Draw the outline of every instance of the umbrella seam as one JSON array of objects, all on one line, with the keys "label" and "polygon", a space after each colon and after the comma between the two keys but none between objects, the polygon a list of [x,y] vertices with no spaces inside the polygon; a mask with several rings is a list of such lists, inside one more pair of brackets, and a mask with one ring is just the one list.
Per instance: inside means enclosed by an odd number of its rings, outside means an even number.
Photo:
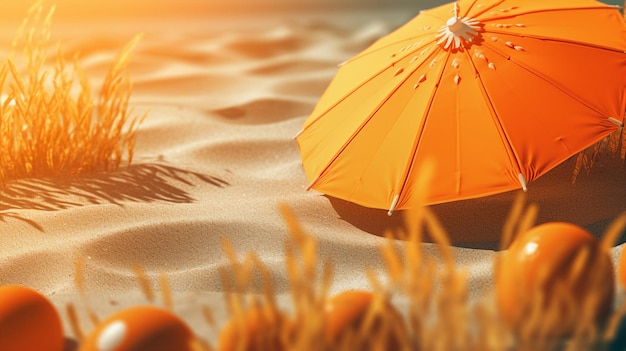
[{"label": "umbrella seam", "polygon": [[495,125],[501,137],[509,158],[510,164],[514,167],[517,174],[522,173],[522,166],[519,157],[516,152],[505,129],[500,120],[500,118],[496,111],[495,107],[482,79],[479,71],[474,61],[468,51],[465,51],[466,56],[471,63],[476,73],[476,77],[490,112]]},{"label": "umbrella seam", "polygon": [[[604,116],[603,112],[597,110],[595,107],[591,106],[585,101],[581,98],[566,88],[559,85],[552,79],[536,71],[535,70],[519,61],[515,60],[515,58],[509,55],[506,55],[490,44],[485,42],[483,47],[490,49],[495,53],[501,55],[506,58],[510,62],[514,64],[549,84],[551,86],[560,91],[565,95],[596,114],[602,116]],[[605,116],[607,118],[612,116]]]},{"label": "umbrella seam", "polygon": [[[404,85],[420,68],[424,65],[427,60],[424,60],[421,65],[419,65],[414,69],[408,73],[406,78],[400,83],[393,93],[389,94],[387,98],[382,102],[372,114],[372,117],[368,119],[368,123],[375,114],[377,114],[380,109],[393,97],[394,93]],[[409,104],[411,99],[409,98],[405,103],[399,114],[402,114],[407,108]],[[361,175],[365,174],[370,167],[373,161],[374,157],[371,157],[365,170]],[[373,155],[379,154],[381,147],[385,144],[383,140],[377,150]],[[358,183],[355,183],[352,191],[350,197],[355,193]],[[387,135],[384,140],[388,139],[389,135]],[[405,60],[406,58],[411,55],[404,56]],[[433,57],[432,53],[428,58]],[[394,125],[398,122],[397,118]],[[435,54],[436,50],[432,52]],[[399,195],[397,194],[391,194],[394,195]],[[366,122],[363,127],[365,127]]]},{"label": "umbrella seam", "polygon": [[[407,184],[415,164],[415,160],[424,131],[426,127],[427,118],[429,114],[436,96],[439,90],[439,84],[436,84],[430,96],[428,103],[428,107],[425,112],[423,120],[417,132],[411,157],[404,173],[403,179],[397,194],[399,196],[398,205],[402,206],[403,205],[401,201]],[[447,64],[451,55],[450,51],[446,51],[446,59],[441,66],[442,68],[436,81],[440,82],[443,76]],[[435,50],[435,52],[441,50],[441,46],[437,48],[440,50]]]},{"label": "umbrella seam", "polygon": [[[393,89],[365,120],[355,131],[335,154],[314,180],[309,186],[310,189],[316,184],[333,164],[343,153],[347,147],[367,124],[389,99],[417,70],[425,65],[427,60],[424,60],[407,75],[400,84]],[[362,86],[373,79],[380,74],[394,65],[391,65],[383,70],[375,76],[367,80]],[[429,107],[427,111],[430,110],[430,106],[432,105],[432,97],[436,93],[437,89],[433,93],[429,102]],[[435,49],[427,58],[432,57],[439,50]],[[403,184],[397,194],[400,194],[404,186]],[[404,179],[402,184],[406,183],[406,179]],[[407,172],[403,178],[406,178],[408,173]],[[349,96],[346,96],[342,101],[346,99]],[[423,129],[423,123],[422,125],[420,129]],[[339,105],[338,103],[333,106]],[[328,113],[332,108],[327,111]],[[405,58],[410,55],[406,55]]]},{"label": "umbrella seam", "polygon": [[462,17],[469,17],[476,18],[476,16],[470,16],[469,14],[476,4],[477,4],[478,0],[474,0],[468,7],[466,12],[465,13]]},{"label": "umbrella seam", "polygon": [[[493,4],[493,5],[486,7],[484,10],[480,11],[476,14],[471,16],[472,17],[476,19],[477,19],[482,15],[505,2],[507,0],[502,0],[498,2]],[[469,16],[469,12],[471,8],[472,8],[474,4],[472,4],[468,9],[468,10],[465,14],[465,16]],[[476,3],[476,2],[477,1],[473,2]]]},{"label": "umbrella seam", "polygon": [[524,34],[520,33],[503,31],[493,30],[488,30],[483,33],[490,34],[494,34],[507,35],[516,37],[527,38],[535,39],[545,41],[549,41],[563,43],[587,47],[589,48],[603,50],[618,53],[626,53],[623,48],[614,48],[602,45],[601,45],[579,41],[560,39],[531,34]]},{"label": "umbrella seam", "polygon": [[[382,74],[388,69],[407,57],[411,54],[415,53],[417,50],[422,49],[433,43],[430,41],[412,51],[410,51],[404,56],[392,63],[390,67],[386,67],[379,71],[375,73],[370,77],[366,79],[361,83],[351,90],[344,96],[325,110],[318,115],[316,119],[307,124],[299,133],[300,134],[306,130],[312,125],[323,117],[337,106],[344,101],[361,88],[375,78]],[[361,58],[369,55],[369,53],[366,55],[361,55],[347,61],[345,63],[353,62],[357,58]],[[403,42],[404,41],[399,41],[384,47],[395,45]]]},{"label": "umbrella seam", "polygon": [[[412,36],[402,40],[395,41],[386,45],[370,50],[371,46],[353,57],[344,62],[348,63],[377,52],[388,48],[392,46],[400,44],[404,42],[411,41],[423,37],[427,37],[427,36],[436,34],[436,31],[431,31],[418,35]],[[376,43],[372,44],[373,47]],[[406,59],[406,56],[402,57]]]},{"label": "umbrella seam", "polygon": [[[521,12],[514,14],[510,14],[499,16],[492,17],[485,19],[481,20],[481,22],[485,22],[505,19],[518,17],[519,16],[538,13],[542,13],[560,11],[576,11],[580,10],[584,11],[593,10],[616,10],[619,8],[608,5],[606,6],[596,6],[580,7],[576,7],[566,8],[568,7],[561,8],[547,9],[543,9]],[[488,10],[482,12],[472,17],[477,18],[487,12]],[[494,6],[489,9],[491,9],[497,6]]]}]

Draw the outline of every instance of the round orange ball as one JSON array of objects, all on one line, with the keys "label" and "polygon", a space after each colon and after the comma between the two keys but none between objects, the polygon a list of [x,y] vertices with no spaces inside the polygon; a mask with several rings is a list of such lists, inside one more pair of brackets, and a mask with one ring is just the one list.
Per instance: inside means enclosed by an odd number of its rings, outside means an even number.
[{"label": "round orange ball", "polygon": [[182,351],[192,351],[193,334],[189,327],[178,317],[169,311],[154,306],[138,306],[125,309],[115,313],[99,323],[81,345],[80,351],[169,351],[173,350]]},{"label": "round orange ball", "polygon": [[22,286],[0,286],[0,350],[48,351],[61,351],[64,347],[64,335],[61,320],[54,306],[41,294],[29,288]]},{"label": "round orange ball", "polygon": [[[614,277],[611,260],[608,252],[602,251],[598,240],[586,230],[572,224],[559,222],[553,222],[537,226],[518,237],[501,257],[496,270],[496,292],[497,302],[502,318],[516,330],[529,320],[529,314],[532,309],[542,308],[542,313],[559,313],[558,309],[566,308],[569,314],[560,316],[552,326],[538,325],[530,329],[555,337],[569,336],[580,322],[583,314],[583,302],[593,296],[599,296],[592,316],[594,322],[601,322],[608,316],[612,308],[614,291]],[[575,279],[568,278],[572,272],[575,262],[586,249],[588,256]],[[577,303],[567,303],[567,299],[557,293],[557,288],[562,293],[570,295]],[[537,299],[539,293],[546,298],[540,307]]]}]

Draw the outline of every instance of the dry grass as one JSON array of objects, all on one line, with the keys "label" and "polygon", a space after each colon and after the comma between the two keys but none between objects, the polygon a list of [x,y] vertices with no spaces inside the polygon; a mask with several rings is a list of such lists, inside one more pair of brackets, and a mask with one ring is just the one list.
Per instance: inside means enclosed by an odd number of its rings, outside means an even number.
[{"label": "dry grass", "polygon": [[[232,343],[226,346],[219,341],[215,346],[198,336],[189,347],[195,351],[276,351],[309,350],[332,351],[443,350],[492,351],[531,350],[554,351],[606,350],[626,312],[626,305],[619,308],[602,324],[598,324],[595,317],[601,290],[607,288],[607,283],[595,278],[587,282],[597,294],[580,295],[572,283],[584,269],[599,270],[607,269],[601,255],[591,255],[583,250],[560,279],[552,287],[552,296],[547,296],[542,284],[533,285],[528,292],[530,304],[524,306],[527,316],[520,325],[510,326],[502,320],[497,309],[493,287],[486,285],[483,298],[470,301],[468,269],[458,266],[446,233],[431,209],[424,207],[407,215],[407,232],[393,233],[379,249],[385,264],[384,282],[372,271],[367,271],[374,298],[360,322],[349,325],[335,339],[329,340],[326,327],[325,309],[332,283],[332,263],[320,261],[316,239],[305,232],[289,208],[283,204],[280,209],[291,236],[285,245],[285,267],[288,275],[292,306],[288,311],[278,306],[271,273],[256,254],[250,253],[240,257],[228,241],[223,240],[223,249],[230,263],[228,268],[221,271],[226,306],[231,319],[226,325],[218,325],[208,307],[198,306],[212,330],[221,327],[222,335],[229,334]],[[521,193],[513,206],[504,228],[505,237],[510,242],[534,225],[538,208],[525,205],[525,197]],[[599,245],[599,250],[607,253],[626,226],[626,212],[608,228]],[[149,303],[156,304],[156,297],[147,274],[140,266],[132,266],[141,290]],[[576,327],[567,337],[554,338],[550,332],[573,310],[578,316]],[[424,255],[422,237],[425,228],[435,240],[439,249],[439,257]],[[79,342],[85,335],[73,305],[68,305],[66,311],[73,331]],[[159,284],[164,306],[172,311],[172,295],[166,275],[160,274]],[[76,283],[88,312],[93,315],[84,298],[83,262],[78,260],[76,266]],[[393,307],[394,297],[404,301],[402,311]],[[92,325],[98,324],[98,317],[91,317]],[[496,258],[494,269],[500,269]],[[400,236],[405,240],[394,240]]]},{"label": "dry grass", "polygon": [[[231,271],[224,273],[227,306],[241,333],[237,350],[379,350],[387,350],[391,339],[398,350],[604,350],[615,335],[615,330],[624,313],[624,307],[600,326],[595,319],[600,293],[581,296],[572,283],[584,269],[608,269],[603,265],[607,262],[593,257],[603,257],[582,252],[565,273],[567,277],[554,284],[552,299],[548,296],[540,283],[528,291],[531,303],[526,307],[528,317],[520,325],[509,326],[500,319],[491,287],[485,287],[486,297],[477,301],[468,300],[468,269],[456,266],[454,255],[445,232],[432,211],[426,208],[411,213],[407,218],[409,229],[402,242],[390,239],[379,248],[386,265],[386,280],[384,284],[372,270],[368,275],[376,298],[367,312],[364,322],[346,329],[339,340],[331,342],[324,337],[324,305],[328,301],[332,275],[331,264],[325,263],[320,271],[315,239],[304,232],[289,209],[283,206],[281,210],[291,233],[291,239],[286,248],[286,266],[289,276],[293,307],[289,323],[285,321],[286,312],[277,308],[271,277],[255,254],[249,254],[240,262],[229,243],[225,243],[225,250],[231,262]],[[536,206],[524,206],[524,196],[520,197],[514,205],[506,226],[511,240],[532,226],[537,212]],[[260,307],[266,314],[265,323],[272,327],[259,334],[249,333],[245,312]],[[564,315],[573,311],[579,316],[575,330],[566,337],[553,338],[550,331],[563,320]],[[626,213],[617,219],[607,231],[601,242],[601,250],[608,250],[626,225]],[[429,257],[422,252],[422,228],[426,228],[436,239],[440,249],[440,258]],[[407,303],[399,323],[394,309],[385,308],[394,296],[402,296]],[[596,279],[589,282],[598,292],[607,288],[606,283]],[[261,274],[261,294],[259,294],[259,282],[254,279],[255,271]],[[283,318],[280,323],[272,324],[277,315]]]},{"label": "dry grass", "polygon": [[[575,167],[572,174],[572,183],[574,183],[582,170],[589,172],[592,167],[595,165],[602,156],[617,157],[621,158],[623,164],[626,160],[626,128],[623,126],[605,138],[595,145],[578,154],[576,161]],[[626,2],[625,0],[621,10],[623,14],[624,20],[626,20]],[[625,117],[626,115],[626,111],[624,111]]]},{"label": "dry grass", "polygon": [[594,145],[579,153],[576,157],[576,163],[572,175],[572,183],[575,183],[581,171],[585,171],[589,173],[593,166],[607,158],[619,158],[623,165],[626,160],[626,128],[620,126],[620,128]]},{"label": "dry grass", "polygon": [[67,175],[75,175],[88,172],[116,170],[124,159],[128,162],[132,161],[136,126],[144,119],[134,115],[128,104],[132,87],[126,68],[130,59],[130,52],[140,37],[132,40],[123,50],[111,67],[98,94],[94,96],[87,78],[75,59],[70,65],[65,61],[61,46],[57,45],[56,56],[49,60],[47,51],[50,44],[50,28],[53,9],[46,13],[40,3],[32,7],[13,43],[13,52],[0,67],[0,185],[17,178]]},{"label": "dry grass", "polygon": [[[258,336],[246,329],[245,311],[260,307],[267,312],[265,323],[277,320],[276,316],[287,316],[287,312],[280,310],[277,306],[270,276],[259,259],[253,254],[249,254],[240,262],[229,244],[225,243],[225,250],[231,262],[231,272],[224,272],[226,302],[233,318],[238,323],[240,333],[239,344],[232,348],[217,349],[225,351],[246,350],[347,350],[376,351],[388,350],[391,340],[394,350],[592,350],[606,350],[626,309],[621,308],[602,324],[598,324],[595,315],[602,289],[615,288],[596,278],[590,281],[592,293],[581,296],[573,284],[584,269],[608,269],[604,257],[626,225],[626,214],[619,217],[607,231],[600,244],[601,254],[595,256],[583,251],[566,271],[566,277],[553,285],[553,293],[551,297],[540,283],[527,292],[532,297],[526,309],[528,317],[520,325],[510,326],[501,319],[495,301],[495,292],[492,286],[486,286],[484,298],[470,302],[468,271],[466,267],[458,267],[447,234],[432,211],[425,206],[406,215],[407,233],[389,233],[387,242],[379,248],[386,265],[386,278],[384,282],[372,271],[367,273],[376,298],[367,312],[364,322],[348,327],[338,340],[330,341],[325,337],[324,310],[332,280],[332,266],[327,261],[320,265],[315,239],[303,230],[290,210],[282,205],[281,210],[292,238],[286,245],[286,267],[289,277],[293,309],[288,322],[282,321]],[[526,206],[524,194],[520,194],[513,206],[503,230],[503,248],[534,225],[538,210],[534,205]],[[567,313],[575,313],[578,317],[575,330],[564,337],[555,338],[551,332]],[[425,228],[439,246],[439,258],[430,257],[422,252],[422,236]],[[394,296],[406,301],[401,320],[397,318],[396,310],[383,307],[391,304]],[[260,282],[262,293],[258,294],[259,281],[254,279],[255,271],[263,276]],[[426,190],[428,182],[426,173],[422,189]],[[500,269],[496,258],[494,270]],[[390,238],[403,238],[399,242]],[[268,344],[268,338],[275,343]]]}]

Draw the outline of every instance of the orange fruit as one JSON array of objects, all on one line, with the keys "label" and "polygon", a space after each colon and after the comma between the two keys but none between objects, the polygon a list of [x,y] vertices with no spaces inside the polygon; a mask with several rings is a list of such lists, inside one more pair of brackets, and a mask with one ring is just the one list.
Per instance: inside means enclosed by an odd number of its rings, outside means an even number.
[{"label": "orange fruit", "polygon": [[[372,292],[355,290],[357,291],[345,291],[334,296],[327,301],[324,313],[325,330],[327,341],[332,345],[340,345],[346,342],[345,338],[352,338],[363,328],[363,324],[366,320],[376,298]],[[377,346],[384,345],[387,350],[399,350],[402,343],[401,337],[406,335],[405,325],[398,311],[388,302],[384,301],[381,310],[377,314],[369,328],[363,331],[363,337],[354,339],[354,343],[350,342],[351,348],[363,350],[377,349]]]},{"label": "orange fruit", "polygon": [[99,323],[81,345],[80,351],[169,351],[173,350],[182,351],[192,351],[191,345],[194,338],[191,330],[179,317],[168,311],[154,306],[138,306],[125,309],[115,313]]},{"label": "orange fruit", "polygon": [[41,294],[29,288],[22,286],[0,286],[0,350],[48,351],[63,351],[65,340],[61,320],[54,306]]},{"label": "orange fruit", "polygon": [[220,333],[217,350],[222,351],[282,351],[286,349],[284,337],[290,328],[290,323],[286,316],[279,312],[266,307],[255,307],[249,309],[240,315],[232,318],[225,324]]},{"label": "orange fruit", "polygon": [[[543,313],[540,324],[529,329],[554,337],[570,335],[582,320],[586,303],[595,301],[592,311],[592,322],[599,322],[605,319],[611,311],[614,294],[614,277],[611,260],[608,252],[601,251],[599,241],[592,235],[580,227],[568,223],[552,222],[534,227],[516,239],[507,251],[502,254],[496,270],[496,292],[497,302],[502,318],[515,329],[521,328],[524,323],[529,323],[531,313]],[[545,297],[540,305],[539,294]],[[579,273],[574,273],[577,268]]]}]

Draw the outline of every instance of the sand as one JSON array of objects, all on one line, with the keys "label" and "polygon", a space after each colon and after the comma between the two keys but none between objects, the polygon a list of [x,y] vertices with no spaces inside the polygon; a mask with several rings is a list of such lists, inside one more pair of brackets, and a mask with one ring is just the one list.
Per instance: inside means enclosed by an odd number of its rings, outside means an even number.
[{"label": "sand", "polygon": [[[220,243],[227,238],[240,255],[254,250],[272,271],[281,304],[289,305],[283,250],[288,233],[276,205],[285,202],[295,213],[304,228],[318,240],[320,258],[333,261],[335,269],[333,291],[370,287],[364,273],[367,266],[382,272],[383,263],[378,253],[386,229],[404,226],[401,211],[388,218],[386,211],[367,209],[305,189],[307,185],[294,137],[341,63],[416,14],[415,9],[367,9],[360,11],[265,12],[222,15],[208,11],[168,16],[151,11],[144,17],[112,17],[91,21],[65,16],[54,22],[53,33],[63,41],[67,52],[80,51],[82,65],[97,87],[116,53],[138,32],[145,35],[135,50],[130,72],[135,85],[131,104],[138,113],[149,112],[139,129],[133,164],[116,172],[49,179],[29,179],[12,182],[0,196],[0,283],[24,284],[46,294],[61,311],[69,339],[74,338],[64,311],[66,303],[74,303],[86,330],[92,327],[85,315],[75,281],[75,259],[83,259],[87,300],[100,317],[127,306],[147,303],[131,267],[136,264],[144,268],[155,287],[161,271],[168,275],[174,295],[174,311],[186,320],[200,336],[215,341],[215,331],[203,321],[198,306],[204,303],[213,309],[218,325],[226,321],[219,270],[229,264]],[[599,236],[614,217],[626,209],[626,169],[620,161],[606,159],[572,185],[570,179],[573,162],[568,162],[529,186],[528,200],[539,204],[539,222],[566,221],[582,225]],[[502,226],[517,192],[492,197],[433,206],[453,240],[457,264],[469,267],[472,296],[477,297],[492,284],[492,265]],[[436,255],[436,246],[425,242],[426,253]],[[624,236],[612,251],[617,259]]]}]

